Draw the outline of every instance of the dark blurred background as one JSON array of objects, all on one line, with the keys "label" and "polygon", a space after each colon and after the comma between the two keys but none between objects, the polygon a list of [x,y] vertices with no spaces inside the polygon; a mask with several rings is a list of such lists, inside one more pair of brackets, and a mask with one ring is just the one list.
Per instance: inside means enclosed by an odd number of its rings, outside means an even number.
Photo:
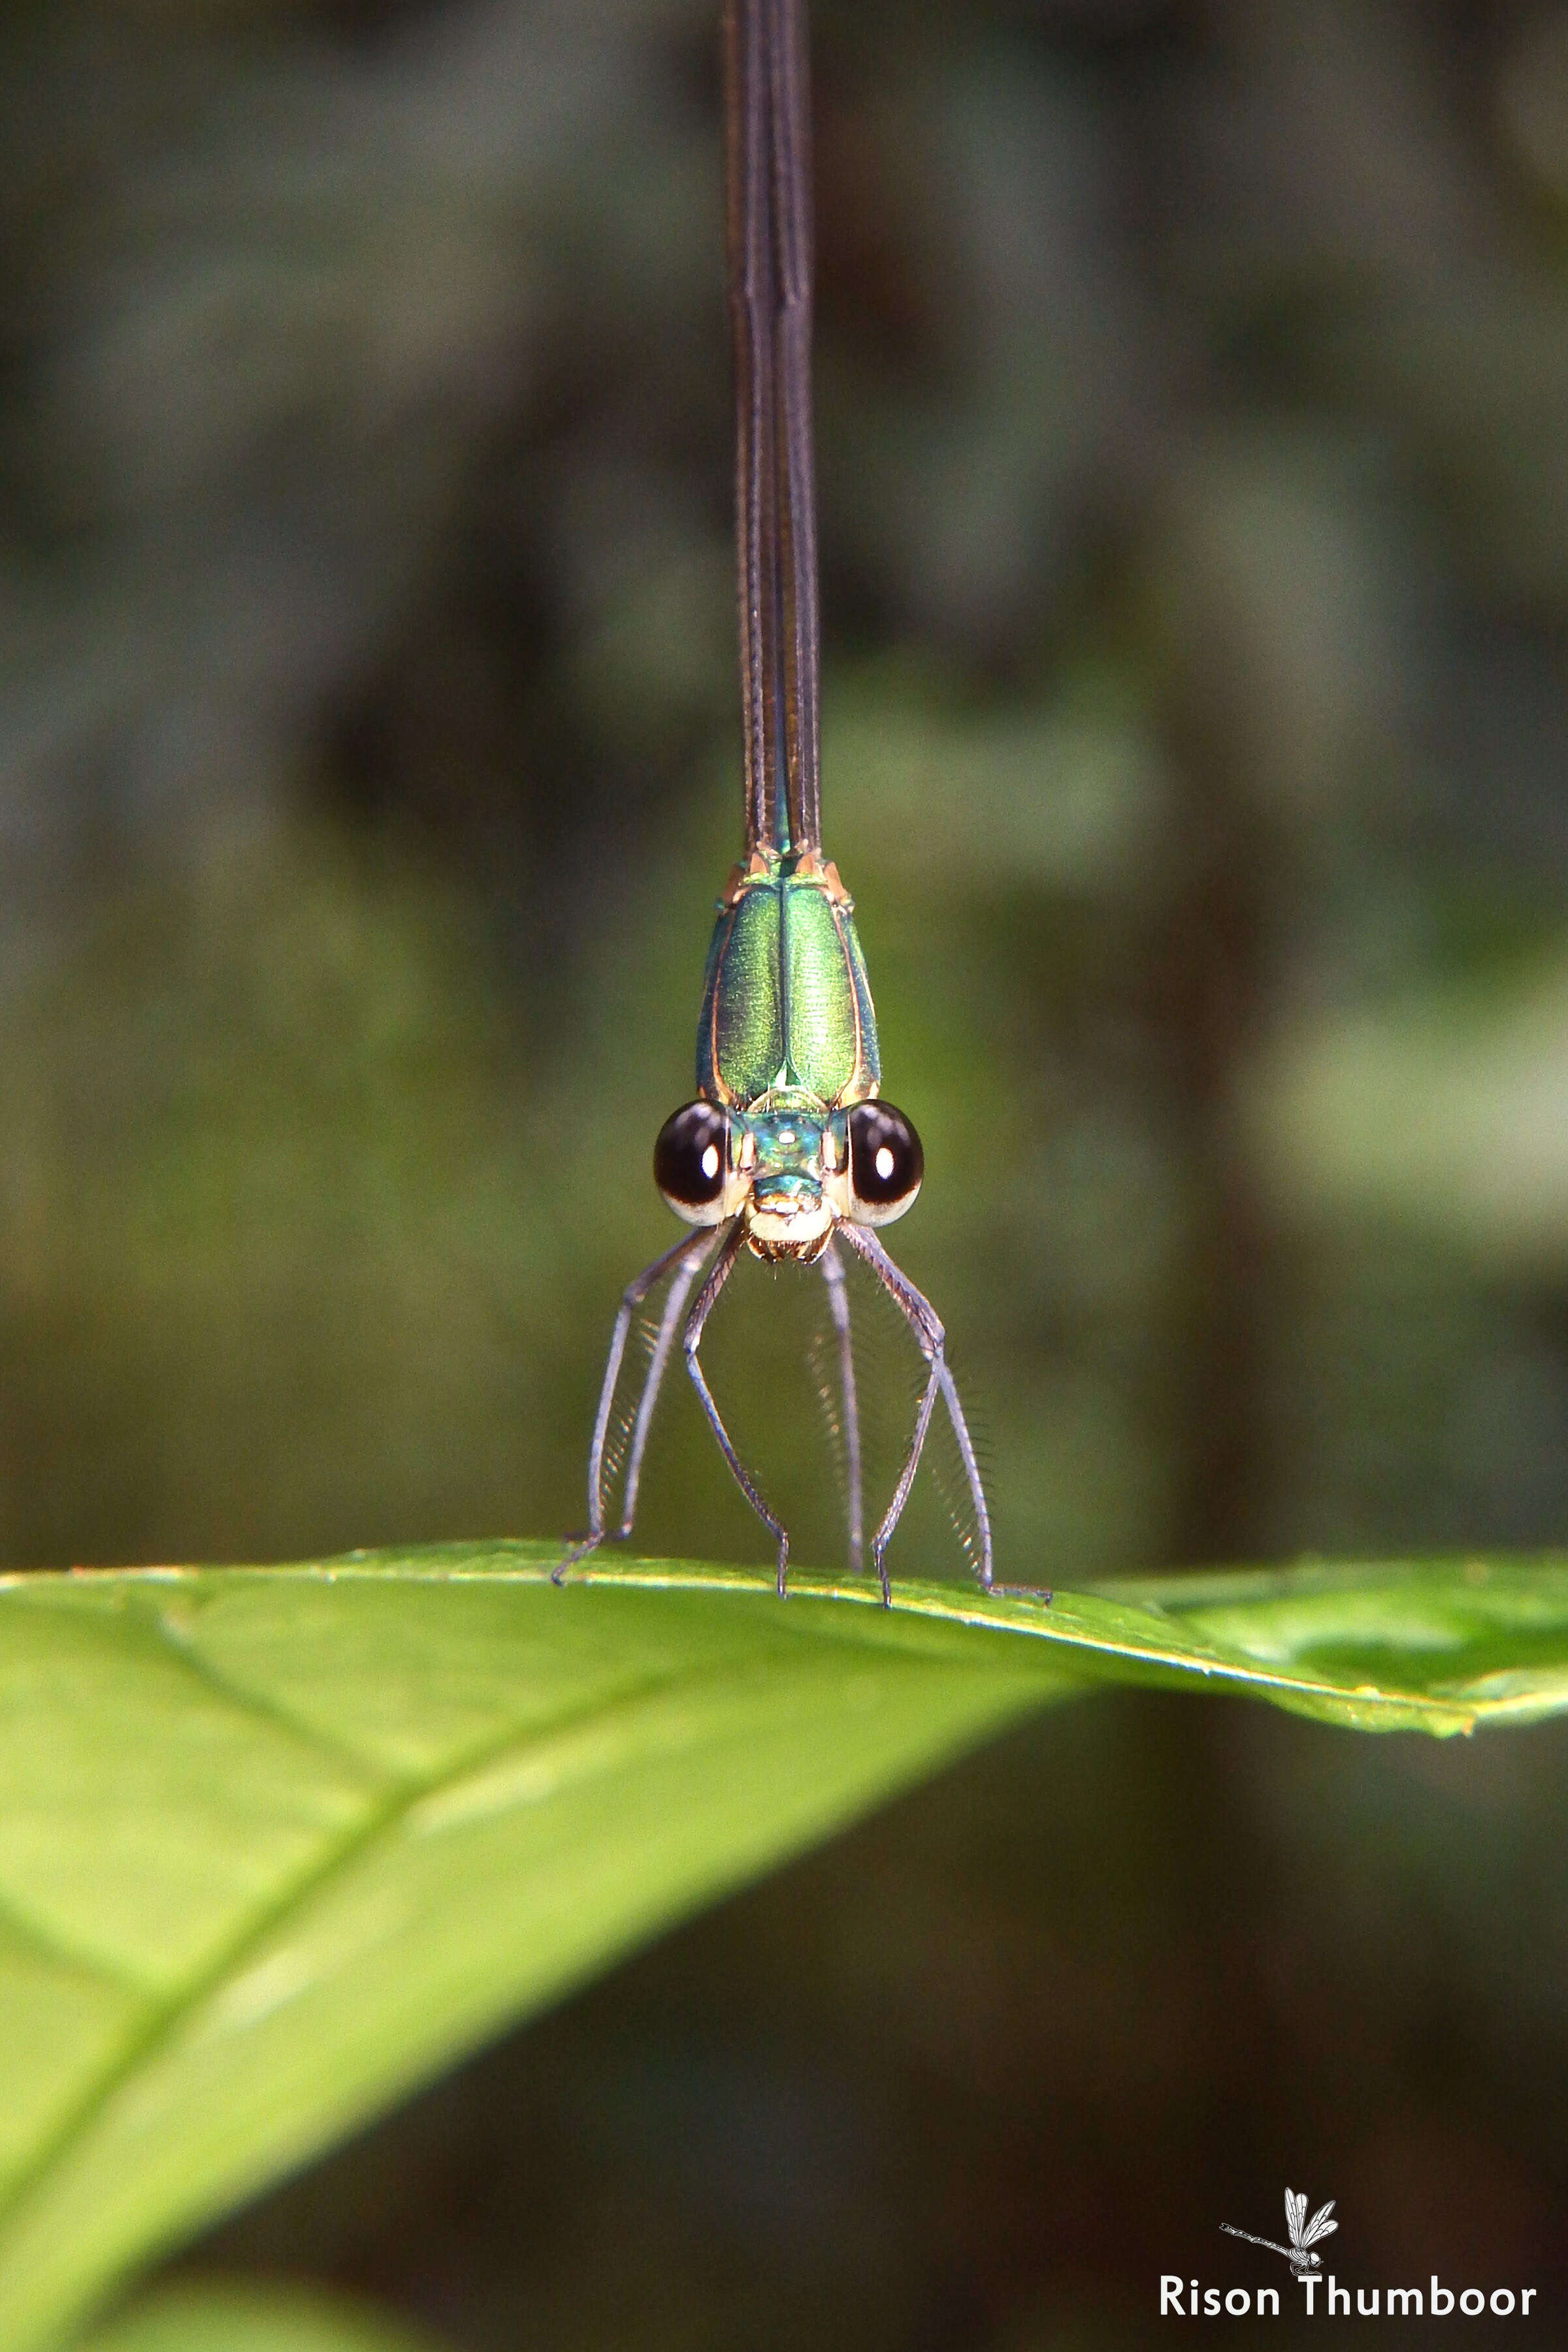
[{"label": "dark blurred background", "polygon": [[[857,895],[892,1095],[923,1129],[929,1179],[899,1252],[943,1313],[986,1445],[1003,1573],[1061,1584],[1151,1565],[1560,1540],[1568,1507],[1568,7],[1381,0],[816,0],[826,844]],[[688,1092],[701,954],[739,818],[716,15],[709,0],[26,0],[0,22],[0,1551],[13,1563],[258,1557],[576,1524],[599,1363],[619,1286],[670,1233],[647,1173],[658,1123]],[[1153,2336],[1159,2271],[1275,2284],[1284,2266],[1218,2239],[1220,2220],[1277,2236],[1285,2182],[1341,2199],[1343,2274],[1533,2284],[1562,2310],[1568,1738],[1543,1730],[1450,1748],[1353,1740],[1241,1708],[1147,1697],[1062,1711],[616,1974],[218,2234],[193,2262],[346,2283],[426,2320],[453,2347],[1068,2347]],[[752,1270],[714,1325],[715,1362],[808,1560],[837,1558],[836,1503],[807,1386],[778,1410],[803,1286]],[[681,1391],[664,1413],[640,1531],[648,1548],[760,1559],[764,1548]],[[929,1496],[900,1549],[905,1571],[959,1568]]]}]

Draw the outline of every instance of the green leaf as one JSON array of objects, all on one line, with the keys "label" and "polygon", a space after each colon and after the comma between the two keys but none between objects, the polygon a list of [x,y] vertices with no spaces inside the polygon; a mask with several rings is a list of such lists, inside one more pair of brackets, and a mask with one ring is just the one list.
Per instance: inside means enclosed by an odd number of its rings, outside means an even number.
[{"label": "green leaf", "polygon": [[194,2286],[171,2289],[146,2300],[80,2344],[76,2352],[438,2352],[432,2340],[360,2305],[286,2288]]},{"label": "green leaf", "polygon": [[0,1579],[0,2342],[14,2352],[44,2343],[150,2254],[682,1914],[775,1864],[1034,1706],[1099,1681],[1149,1682],[1247,1693],[1333,1723],[1446,1734],[1549,1714],[1568,1702],[1568,1567],[1479,1562],[1159,1580],[1043,1600],[901,1583],[888,1612],[868,1590],[801,1578],[782,1607],[763,1575],[668,1563],[608,1564],[557,1591],[546,1575],[555,1548],[512,1543],[258,1570],[152,1570]]}]

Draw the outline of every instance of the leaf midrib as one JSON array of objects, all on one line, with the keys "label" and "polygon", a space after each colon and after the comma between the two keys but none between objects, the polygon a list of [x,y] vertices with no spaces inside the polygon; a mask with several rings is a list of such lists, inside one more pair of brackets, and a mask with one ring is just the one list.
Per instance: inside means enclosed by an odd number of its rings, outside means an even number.
[{"label": "leaf midrib", "polygon": [[27,2207],[40,2197],[124,2084],[171,2039],[181,2023],[243,1967],[248,1957],[429,1797],[515,1755],[521,1759],[586,1727],[603,1727],[648,1700],[696,1689],[733,1671],[731,1661],[689,1672],[649,1675],[524,1730],[514,1723],[430,1771],[398,1775],[383,1799],[371,1803],[364,1816],[249,1917],[242,1930],[217,1947],[207,1961],[156,2005],[87,2085],[26,2168],[0,2198],[0,2242]]}]

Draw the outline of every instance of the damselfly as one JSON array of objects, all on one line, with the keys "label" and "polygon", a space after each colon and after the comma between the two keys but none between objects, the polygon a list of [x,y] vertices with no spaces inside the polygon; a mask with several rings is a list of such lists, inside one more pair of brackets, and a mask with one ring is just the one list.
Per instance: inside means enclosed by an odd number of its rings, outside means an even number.
[{"label": "damselfly", "polygon": [[654,1180],[669,1206],[699,1234],[682,1237],[627,1286],[615,1324],[588,1461],[589,1527],[556,1575],[608,1535],[611,1416],[632,1321],[662,1278],[669,1283],[631,1429],[616,1534],[629,1534],[655,1403],[679,1332],[688,1370],[731,1474],[776,1543],[778,1592],[785,1592],[789,1535],[734,1447],[700,1360],[703,1329],[742,1253],[820,1268],[827,1286],[843,1395],[852,1567],[863,1564],[859,1423],[842,1244],[859,1256],[907,1320],[926,1367],[911,1434],[871,1552],[885,1602],[890,1596],[886,1551],[908,1499],[939,1398],[951,1420],[973,1510],[975,1565],[983,1586],[993,1587],[991,1526],[978,1466],[934,1309],[889,1258],[876,1231],[910,1209],[922,1182],[922,1147],[910,1118],[883,1100],[877,1027],[850,898],[821,844],[818,763],[818,603],[811,400],[812,234],[805,0],[729,0],[725,16],[729,276],[737,422],[737,536],[744,749],[744,855],[728,879],[710,947],[698,1033],[696,1097],[666,1120],[654,1146]]}]

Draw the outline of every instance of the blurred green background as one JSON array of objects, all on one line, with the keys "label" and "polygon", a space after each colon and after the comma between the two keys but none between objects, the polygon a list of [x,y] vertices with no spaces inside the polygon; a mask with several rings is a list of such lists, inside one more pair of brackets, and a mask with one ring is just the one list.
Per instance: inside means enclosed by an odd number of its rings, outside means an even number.
[{"label": "blurred green background", "polygon": [[[1568,10],[1494,0],[816,0],[826,844],[857,896],[892,1096],[923,1131],[929,1177],[898,1250],[941,1310],[985,1447],[1003,1575],[1062,1583],[1145,1566],[1561,1539],[1568,1498]],[[0,1555],[14,1564],[244,1558],[576,1525],[599,1365],[619,1286],[673,1232],[647,1170],[658,1123],[685,1096],[710,908],[739,835],[716,9],[706,0],[67,0],[9,9],[0,32]],[[662,1946],[216,2235],[186,2266],[319,2278],[392,2303],[457,2347],[1068,2347],[1152,2338],[1160,2271],[1276,2283],[1217,2223],[1277,2234],[1285,2182],[1341,2200],[1344,2273],[1533,2284],[1562,2309],[1568,1734],[1448,1749],[1352,1741],[1234,1707],[1130,1696],[1058,1716]],[[804,1286],[751,1268],[713,1327],[716,1376],[810,1562],[838,1558],[835,1496],[802,1357]],[[760,1559],[766,1548],[679,1388],[662,1416],[639,1533],[649,1549]],[[960,1565],[924,1492],[893,1570]]]}]

